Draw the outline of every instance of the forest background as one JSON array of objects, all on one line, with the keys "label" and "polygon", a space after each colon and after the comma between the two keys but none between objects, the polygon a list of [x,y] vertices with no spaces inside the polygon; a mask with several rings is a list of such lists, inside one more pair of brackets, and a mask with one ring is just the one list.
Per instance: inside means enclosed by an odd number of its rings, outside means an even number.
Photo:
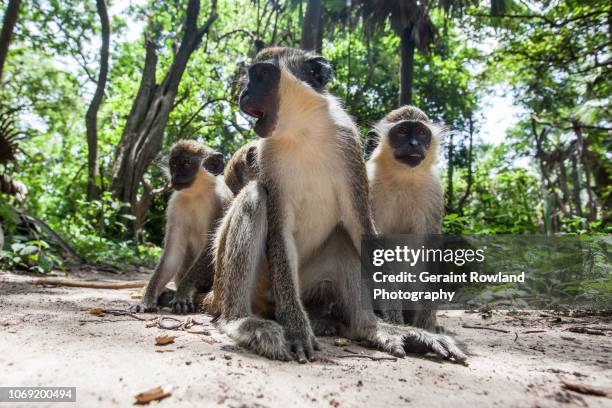
[{"label": "forest background", "polygon": [[[153,265],[163,243],[164,211],[170,192],[165,168],[169,146],[179,139],[197,139],[224,153],[226,160],[241,145],[255,137],[248,118],[237,109],[238,79],[249,61],[261,48],[272,45],[301,47],[321,52],[335,67],[335,79],[330,90],[342,101],[365,135],[370,127],[392,109],[407,103],[418,105],[434,120],[454,130],[444,140],[439,165],[445,189],[444,232],[467,234],[603,234],[611,232],[612,172],[611,70],[612,6],[608,1],[434,0],[379,1],[355,0],[257,0],[217,1],[1,0],[0,7],[0,221],[4,234],[4,251],[0,253],[0,268],[44,272],[84,263],[120,269],[135,265]],[[600,285],[612,285],[609,278]]]}]

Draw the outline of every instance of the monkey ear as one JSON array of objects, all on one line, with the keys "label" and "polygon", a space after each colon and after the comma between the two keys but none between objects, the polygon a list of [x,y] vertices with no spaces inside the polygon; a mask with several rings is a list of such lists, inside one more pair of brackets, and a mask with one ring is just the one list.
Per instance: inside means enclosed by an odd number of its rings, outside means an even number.
[{"label": "monkey ear", "polygon": [[308,59],[305,61],[307,65],[310,70],[310,79],[309,81],[314,88],[318,89],[322,88],[330,82],[333,78],[333,71],[331,66],[329,62],[324,58],[320,56],[316,56]]},{"label": "monkey ear", "polygon": [[216,152],[204,160],[203,166],[207,171],[216,176],[223,173],[224,167],[224,163],[223,154]]},{"label": "monkey ear", "polygon": [[364,151],[365,155],[369,157],[376,148],[378,145],[379,141],[379,137],[377,133],[373,130],[371,130],[367,133],[364,145]]}]

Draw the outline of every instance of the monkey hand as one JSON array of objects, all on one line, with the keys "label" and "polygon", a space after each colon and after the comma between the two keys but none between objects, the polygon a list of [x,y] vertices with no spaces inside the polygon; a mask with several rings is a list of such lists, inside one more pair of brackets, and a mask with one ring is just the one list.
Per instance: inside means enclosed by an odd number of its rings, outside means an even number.
[{"label": "monkey hand", "polygon": [[132,312],[141,313],[148,313],[157,312],[159,309],[156,302],[153,300],[149,299],[145,298],[143,298],[141,302],[135,305],[130,306],[129,310]]},{"label": "monkey hand", "polygon": [[422,329],[406,326],[401,326],[379,322],[373,331],[366,338],[372,345],[385,351],[396,357],[403,358],[408,353],[425,353],[432,352],[440,357],[463,364],[466,360],[466,356],[458,347],[452,338],[444,335],[431,333]]},{"label": "monkey hand", "polygon": [[431,333],[421,329],[413,328],[408,328],[403,334],[404,349],[407,353],[425,353],[432,352],[440,357],[444,359],[453,360],[458,363],[465,364],[467,357],[459,348],[453,339],[447,335]]},{"label": "monkey hand", "polygon": [[284,325],[285,335],[289,351],[293,354],[296,360],[301,364],[315,360],[314,351],[316,350],[320,350],[320,347],[307,318],[291,320],[291,323]]},{"label": "monkey hand", "polygon": [[180,290],[180,286],[170,304],[173,313],[178,314],[185,314],[192,313],[196,312],[195,291],[196,290],[182,291]]}]

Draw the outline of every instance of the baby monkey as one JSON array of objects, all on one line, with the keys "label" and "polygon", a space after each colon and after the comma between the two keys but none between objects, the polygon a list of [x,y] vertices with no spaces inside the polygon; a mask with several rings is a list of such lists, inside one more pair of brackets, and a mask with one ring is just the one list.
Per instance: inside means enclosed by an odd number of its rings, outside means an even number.
[{"label": "baby monkey", "polygon": [[[429,234],[441,234],[441,226],[443,214],[443,192],[439,176],[435,168],[441,136],[445,129],[433,124],[422,110],[413,106],[403,106],[389,113],[369,132],[366,144],[366,153],[372,153],[367,165],[373,214],[376,225],[382,235],[405,234],[415,234],[424,237]],[[405,323],[430,330],[437,329],[435,308],[426,307],[421,310],[407,310],[403,312]]]},{"label": "baby monkey", "polygon": [[[207,258],[206,253],[218,220],[223,214],[223,209],[231,202],[232,194],[226,186],[222,176],[224,165],[222,154],[205,145],[192,140],[181,140],[172,147],[169,161],[171,184],[174,190],[167,206],[167,219],[163,252],[161,258],[147,287],[142,301],[131,309],[140,312],[152,312],[169,302],[160,298],[170,296],[163,289],[170,280],[174,279],[180,294],[181,283],[186,275],[197,276],[196,282],[190,282],[187,286],[194,288],[188,293],[193,294],[197,291],[209,291],[213,280],[212,269],[199,267],[200,258]],[[198,267],[196,272],[189,269]]]}]

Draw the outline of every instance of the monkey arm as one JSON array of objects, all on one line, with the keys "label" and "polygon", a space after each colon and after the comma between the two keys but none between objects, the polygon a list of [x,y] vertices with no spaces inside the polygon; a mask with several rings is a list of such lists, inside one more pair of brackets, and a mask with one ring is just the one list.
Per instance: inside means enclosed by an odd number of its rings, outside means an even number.
[{"label": "monkey arm", "polygon": [[161,291],[176,274],[180,272],[187,250],[187,244],[184,237],[177,233],[179,229],[173,227],[171,222],[165,237],[164,248],[161,257],[147,286],[142,301],[138,304],[131,307],[131,309],[137,312],[145,312],[156,311],[158,307],[157,302],[158,296]]},{"label": "monkey arm", "polygon": [[301,364],[314,359],[314,351],[319,349],[318,345],[300,297],[298,286],[298,258],[294,235],[287,230],[285,215],[282,210],[279,192],[274,188],[268,188],[268,207],[267,213],[268,221],[267,254],[272,282],[272,288],[275,300],[275,315],[277,320],[285,330],[285,336],[291,350]]},{"label": "monkey arm", "polygon": [[[351,129],[340,127],[338,129],[339,138],[348,166],[348,172],[351,176],[353,181],[351,184],[352,208],[349,209],[347,217],[349,220],[343,224],[357,253],[361,257],[361,239],[363,235],[371,237],[377,236],[378,232],[374,224],[372,210],[369,195],[369,188],[366,168],[361,153],[361,149],[358,142],[358,137]],[[397,301],[392,310],[391,309],[382,311],[386,320],[398,324],[403,324],[404,320],[401,309],[401,302]],[[355,279],[359,279],[358,275]]]},{"label": "monkey arm", "polygon": [[182,314],[195,312],[195,297],[196,293],[209,292],[212,287],[214,276],[214,272],[212,250],[212,244],[209,240],[194,263],[190,267],[185,275],[177,284],[177,290],[172,301],[170,303],[173,313]]}]

